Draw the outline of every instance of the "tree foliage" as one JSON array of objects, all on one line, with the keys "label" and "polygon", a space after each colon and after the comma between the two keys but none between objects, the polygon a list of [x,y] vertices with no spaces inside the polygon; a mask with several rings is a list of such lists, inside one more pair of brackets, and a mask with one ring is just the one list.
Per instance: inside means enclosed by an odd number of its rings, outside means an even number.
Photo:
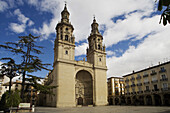
[{"label": "tree foliage", "polygon": [[[3,45],[0,45],[0,48],[3,48],[10,51],[11,52],[15,55],[20,55],[22,59],[21,63],[17,65],[19,66],[18,67],[22,68],[23,72],[22,83],[21,98],[24,99],[23,95],[24,91],[24,86],[26,78],[25,77],[26,74],[38,71],[38,70],[41,71],[42,69],[49,70],[51,70],[46,67],[50,65],[50,64],[45,63],[47,64],[41,63],[43,62],[39,59],[38,55],[42,53],[40,49],[44,48],[41,46],[36,45],[36,40],[40,37],[38,36],[36,37],[30,34],[27,36],[18,36],[19,40],[15,42],[7,42]],[[2,60],[8,60],[11,58],[2,58]],[[34,77],[32,74],[32,78]]]},{"label": "tree foliage", "polygon": [[[166,26],[168,22],[170,25],[170,0],[159,0],[158,5],[158,10],[161,11],[163,10],[163,13],[161,15],[160,22],[159,22],[160,24],[163,19],[163,25]],[[162,7],[167,7],[165,9]]]},{"label": "tree foliage", "polygon": [[12,91],[10,95],[8,91],[3,94],[1,98],[0,105],[0,110],[4,110],[10,107],[17,107],[19,104],[21,100],[19,93],[19,92],[17,89],[16,91]]}]

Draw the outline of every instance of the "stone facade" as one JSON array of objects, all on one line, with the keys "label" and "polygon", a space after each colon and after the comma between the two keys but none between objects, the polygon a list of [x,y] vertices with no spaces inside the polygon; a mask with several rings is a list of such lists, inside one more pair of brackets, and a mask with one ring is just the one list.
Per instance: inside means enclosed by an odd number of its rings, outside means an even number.
[{"label": "stone facade", "polygon": [[108,83],[107,81],[108,85],[108,99],[109,105],[116,105],[125,104],[125,95],[124,91],[125,93],[124,88],[125,88],[124,85],[124,81],[122,77],[111,77],[109,78],[108,79]]},{"label": "stone facade", "polygon": [[130,105],[130,104],[135,105],[170,105],[170,62],[165,62],[167,63],[163,63],[140,71],[134,72],[130,74],[123,76],[124,78],[125,83],[125,87],[126,103]]},{"label": "stone facade", "polygon": [[72,24],[70,23],[69,18],[70,14],[67,9],[66,5],[65,5],[64,9],[61,13],[61,22],[58,23],[56,27],[56,33],[57,33],[55,41],[54,54],[54,60],[52,73],[51,71],[48,76],[48,81],[45,83],[52,86],[57,86],[53,91],[54,95],[47,95],[43,98],[46,100],[46,106],[63,107],[73,107],[79,105],[107,105],[107,79],[106,70],[107,72],[106,59],[105,46],[102,46],[103,38],[98,29],[98,22],[97,24],[95,17],[92,24],[91,25],[92,28],[90,36],[88,38],[89,48],[87,48],[87,61],[83,60],[84,61],[75,61],[75,38],[73,35],[74,28]]}]

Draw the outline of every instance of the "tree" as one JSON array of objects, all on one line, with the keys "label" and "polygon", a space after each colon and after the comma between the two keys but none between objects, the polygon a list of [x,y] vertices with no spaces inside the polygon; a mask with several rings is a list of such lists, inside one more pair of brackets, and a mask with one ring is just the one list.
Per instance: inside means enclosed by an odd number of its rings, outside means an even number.
[{"label": "tree", "polygon": [[[163,25],[166,26],[168,22],[170,25],[170,0],[159,0],[158,7],[159,12],[160,11],[164,10],[162,14],[161,15],[160,22],[158,23],[161,23],[163,17]],[[166,7],[166,9],[163,9],[163,7]]]},{"label": "tree", "polygon": [[23,71],[22,84],[21,97],[23,102],[24,100],[24,92],[25,78],[26,80],[25,75],[28,73],[35,72],[39,70],[40,71],[42,70],[40,69],[50,70],[46,67],[50,65],[51,64],[43,64],[41,60],[39,59],[38,55],[42,53],[40,49],[44,48],[41,46],[37,46],[36,44],[36,40],[40,37],[38,36],[36,37],[30,34],[27,36],[21,36],[17,37],[20,39],[16,42],[7,42],[3,45],[0,45],[0,48],[3,48],[8,50],[13,53],[15,54],[13,55],[21,55],[22,59],[22,61],[20,65],[18,65]]}]

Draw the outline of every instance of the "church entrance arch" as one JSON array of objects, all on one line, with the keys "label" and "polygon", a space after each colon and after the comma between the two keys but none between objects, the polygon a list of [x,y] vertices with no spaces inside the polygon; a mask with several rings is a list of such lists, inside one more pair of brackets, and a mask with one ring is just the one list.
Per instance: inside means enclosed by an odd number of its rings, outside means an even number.
[{"label": "church entrance arch", "polygon": [[78,72],[77,71],[76,78],[75,91],[76,101],[77,105],[85,105],[83,106],[89,105],[93,105],[93,82],[91,74],[87,71],[83,70],[82,70]]}]

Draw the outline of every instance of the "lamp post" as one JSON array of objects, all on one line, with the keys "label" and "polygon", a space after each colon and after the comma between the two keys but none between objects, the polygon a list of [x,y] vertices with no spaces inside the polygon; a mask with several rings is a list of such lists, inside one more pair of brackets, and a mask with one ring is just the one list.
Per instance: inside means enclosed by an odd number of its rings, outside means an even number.
[{"label": "lamp post", "polygon": [[13,77],[18,76],[17,71],[17,70],[16,66],[12,63],[8,64],[7,67],[3,66],[2,65],[1,72],[4,76],[5,75],[10,78],[9,87],[9,94],[11,94],[11,90],[12,82]]}]

